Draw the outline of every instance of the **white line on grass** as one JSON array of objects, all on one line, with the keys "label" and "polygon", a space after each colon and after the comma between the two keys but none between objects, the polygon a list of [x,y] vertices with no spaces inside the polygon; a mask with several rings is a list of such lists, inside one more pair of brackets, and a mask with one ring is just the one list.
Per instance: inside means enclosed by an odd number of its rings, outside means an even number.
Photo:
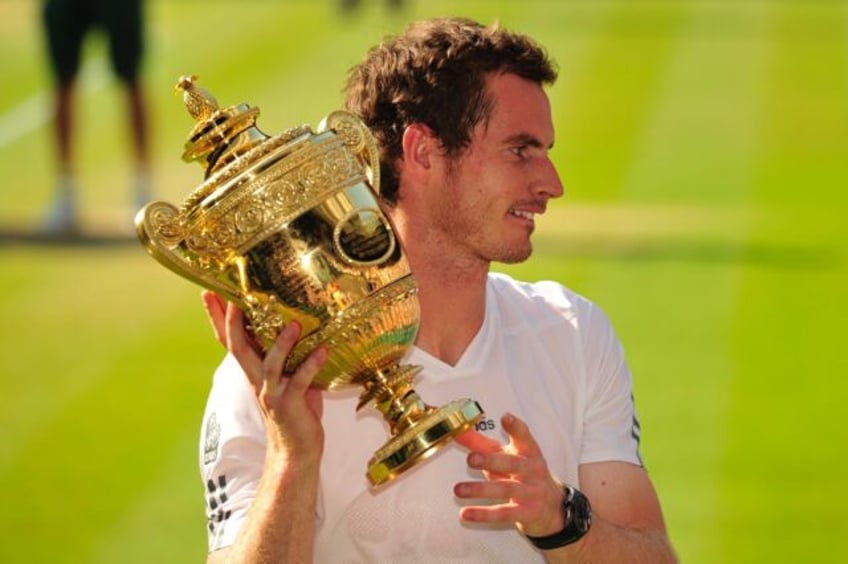
[{"label": "white line on grass", "polygon": [[[48,90],[42,90],[33,94],[20,103],[0,115],[0,150],[19,141],[32,132],[43,126],[51,117],[51,110],[50,103],[51,95]],[[84,64],[78,80],[82,85],[82,90],[87,94],[96,92],[104,88],[107,83],[108,71],[106,60],[104,55],[87,60]]]}]

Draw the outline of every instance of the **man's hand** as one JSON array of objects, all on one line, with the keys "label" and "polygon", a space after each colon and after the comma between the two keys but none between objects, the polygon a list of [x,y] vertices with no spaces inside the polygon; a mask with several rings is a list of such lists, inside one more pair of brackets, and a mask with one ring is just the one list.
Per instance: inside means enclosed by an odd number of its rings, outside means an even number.
[{"label": "man's hand", "polygon": [[482,481],[462,482],[455,485],[454,492],[457,498],[499,500],[498,504],[492,505],[464,507],[460,513],[461,518],[469,522],[503,523],[515,524],[525,535],[544,536],[560,531],[564,525],[561,507],[563,493],[561,484],[551,475],[541,450],[524,422],[510,413],[502,417],[502,425],[510,440],[504,445],[473,430],[467,431],[456,437],[456,442],[469,449],[468,461],[469,467],[482,471],[486,479]]},{"label": "man's hand", "polygon": [[300,327],[295,321],[282,328],[276,341],[265,354],[257,345],[255,337],[246,329],[244,313],[232,303],[227,303],[219,296],[206,290],[202,295],[203,302],[217,339],[233,354],[247,376],[255,392],[266,423],[269,457],[279,453],[289,462],[296,460],[298,464],[318,464],[322,453],[324,436],[321,418],[323,407],[321,392],[308,387],[325,362],[328,355],[322,346],[312,352],[302,364],[290,375],[283,372],[285,361],[300,336]]},{"label": "man's hand", "polygon": [[[483,471],[486,481],[457,483],[454,490],[456,497],[468,499],[483,499],[499,502],[494,505],[464,507],[459,514],[465,521],[495,523],[513,523],[525,534],[532,536],[547,536],[561,531],[564,526],[562,508],[563,496],[561,484],[551,475],[539,447],[524,422],[507,413],[502,419],[502,425],[509,437],[509,443],[505,445],[471,430],[456,437],[456,442],[469,449],[468,466]],[[657,497],[644,468],[629,463],[612,461],[584,464],[579,469],[581,490],[591,499],[593,509],[592,528],[578,543],[543,552],[547,562],[584,562],[675,563],[676,558],[667,537]]]}]

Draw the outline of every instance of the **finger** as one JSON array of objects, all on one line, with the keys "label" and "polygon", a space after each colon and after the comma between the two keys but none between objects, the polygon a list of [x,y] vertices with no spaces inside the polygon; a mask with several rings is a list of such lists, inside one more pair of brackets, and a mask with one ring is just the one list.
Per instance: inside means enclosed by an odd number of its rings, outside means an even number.
[{"label": "finger", "polygon": [[454,441],[469,450],[475,452],[496,452],[502,449],[503,445],[497,441],[482,434],[472,429],[470,429],[457,435]]},{"label": "finger", "polygon": [[521,502],[513,501],[507,501],[503,503],[494,505],[469,506],[465,506],[460,509],[460,516],[462,520],[472,522],[485,523],[518,524],[523,527],[522,523],[533,517],[536,509],[528,507]]},{"label": "finger", "polygon": [[510,413],[506,413],[502,418],[501,422],[504,430],[510,438],[510,442],[515,452],[524,456],[534,456],[541,455],[541,449],[524,421]]},{"label": "finger", "polygon": [[471,452],[467,458],[467,463],[470,468],[482,471],[491,479],[499,477],[508,477],[527,473],[529,462],[527,458],[507,453],[489,453]]},{"label": "finger", "polygon": [[298,339],[300,335],[301,329],[300,325],[297,321],[293,321],[283,326],[274,343],[269,349],[265,357],[263,364],[263,377],[269,392],[274,393],[278,388],[282,380],[286,360]]},{"label": "finger", "polygon": [[494,481],[478,481],[460,482],[454,485],[454,493],[457,497],[465,499],[476,499],[499,500],[519,499],[525,496],[527,488],[521,483],[513,480],[505,479]]},{"label": "finger", "polygon": [[261,388],[262,380],[262,360],[253,347],[244,324],[244,314],[235,304],[228,302],[226,308],[226,345],[228,349],[236,358],[253,385],[257,390]]},{"label": "finger", "polygon": [[328,357],[328,353],[325,347],[321,346],[312,351],[305,361],[299,366],[291,377],[287,385],[293,393],[300,394],[305,394],[310,387],[315,377],[324,366]]},{"label": "finger", "polygon": [[518,506],[512,502],[507,502],[502,504],[483,506],[466,506],[460,509],[460,517],[463,521],[481,523],[507,523],[511,524],[515,522]]},{"label": "finger", "polygon": [[213,329],[215,336],[219,343],[226,347],[227,343],[226,336],[226,323],[225,319],[226,311],[226,305],[223,299],[212,291],[204,290],[201,294],[201,299],[208,318]]},{"label": "finger", "polygon": [[244,314],[236,305],[231,302],[227,302],[225,315],[226,329],[226,341],[228,349],[235,353],[243,349],[250,348],[245,327],[245,318]]}]

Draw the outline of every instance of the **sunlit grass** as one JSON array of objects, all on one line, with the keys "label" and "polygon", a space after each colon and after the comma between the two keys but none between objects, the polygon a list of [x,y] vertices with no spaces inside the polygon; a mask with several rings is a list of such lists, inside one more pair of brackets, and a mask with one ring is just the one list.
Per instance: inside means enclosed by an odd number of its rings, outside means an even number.
[{"label": "sunlit grass", "polygon": [[[848,559],[848,521],[838,501],[848,456],[839,402],[846,391],[842,328],[848,316],[848,236],[844,220],[848,195],[848,7],[840,2],[490,1],[412,3],[404,14],[390,14],[380,2],[364,3],[362,12],[347,20],[328,2],[158,2],[148,4],[150,47],[145,76],[152,109],[156,197],[176,202],[201,180],[201,168],[178,160],[191,122],[171,88],[179,75],[192,72],[225,104],[247,103],[261,107],[260,126],[269,133],[317,120],[340,105],[344,73],[372,43],[413,17],[462,13],[532,33],[546,45],[561,67],[561,79],[550,92],[556,115],[557,143],[553,153],[569,193],[540,220],[531,262],[500,268],[527,279],[557,279],[594,300],[608,313],[622,339],[635,379],[637,405],[643,424],[643,454],[660,493],[672,538],[684,562],[842,562]],[[137,244],[102,246],[23,245],[0,241],[0,304],[7,316],[0,357],[0,477],[9,509],[0,520],[0,560],[7,562],[181,562],[201,560],[205,549],[203,500],[196,468],[196,436],[212,370],[220,355],[200,308],[197,289],[152,261]],[[88,48],[89,67],[104,80],[96,89],[89,80],[80,101],[79,173],[86,224],[101,231],[128,228],[129,162],[121,92],[109,79],[101,42]],[[1,149],[0,229],[33,227],[50,197],[53,181],[49,131],[46,121]],[[31,97],[49,92],[35,2],[0,1],[0,116]]]}]

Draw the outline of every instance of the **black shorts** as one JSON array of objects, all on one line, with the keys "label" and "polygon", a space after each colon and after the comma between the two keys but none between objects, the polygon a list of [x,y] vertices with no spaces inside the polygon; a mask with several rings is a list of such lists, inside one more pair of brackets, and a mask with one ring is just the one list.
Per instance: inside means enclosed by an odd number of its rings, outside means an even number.
[{"label": "black shorts", "polygon": [[116,75],[123,81],[130,83],[136,81],[143,52],[143,27],[142,0],[44,0],[43,21],[46,33],[48,54],[52,72],[59,83],[65,84],[71,81],[78,72],[82,46],[86,35],[95,28],[105,32],[109,39],[111,65]]}]

